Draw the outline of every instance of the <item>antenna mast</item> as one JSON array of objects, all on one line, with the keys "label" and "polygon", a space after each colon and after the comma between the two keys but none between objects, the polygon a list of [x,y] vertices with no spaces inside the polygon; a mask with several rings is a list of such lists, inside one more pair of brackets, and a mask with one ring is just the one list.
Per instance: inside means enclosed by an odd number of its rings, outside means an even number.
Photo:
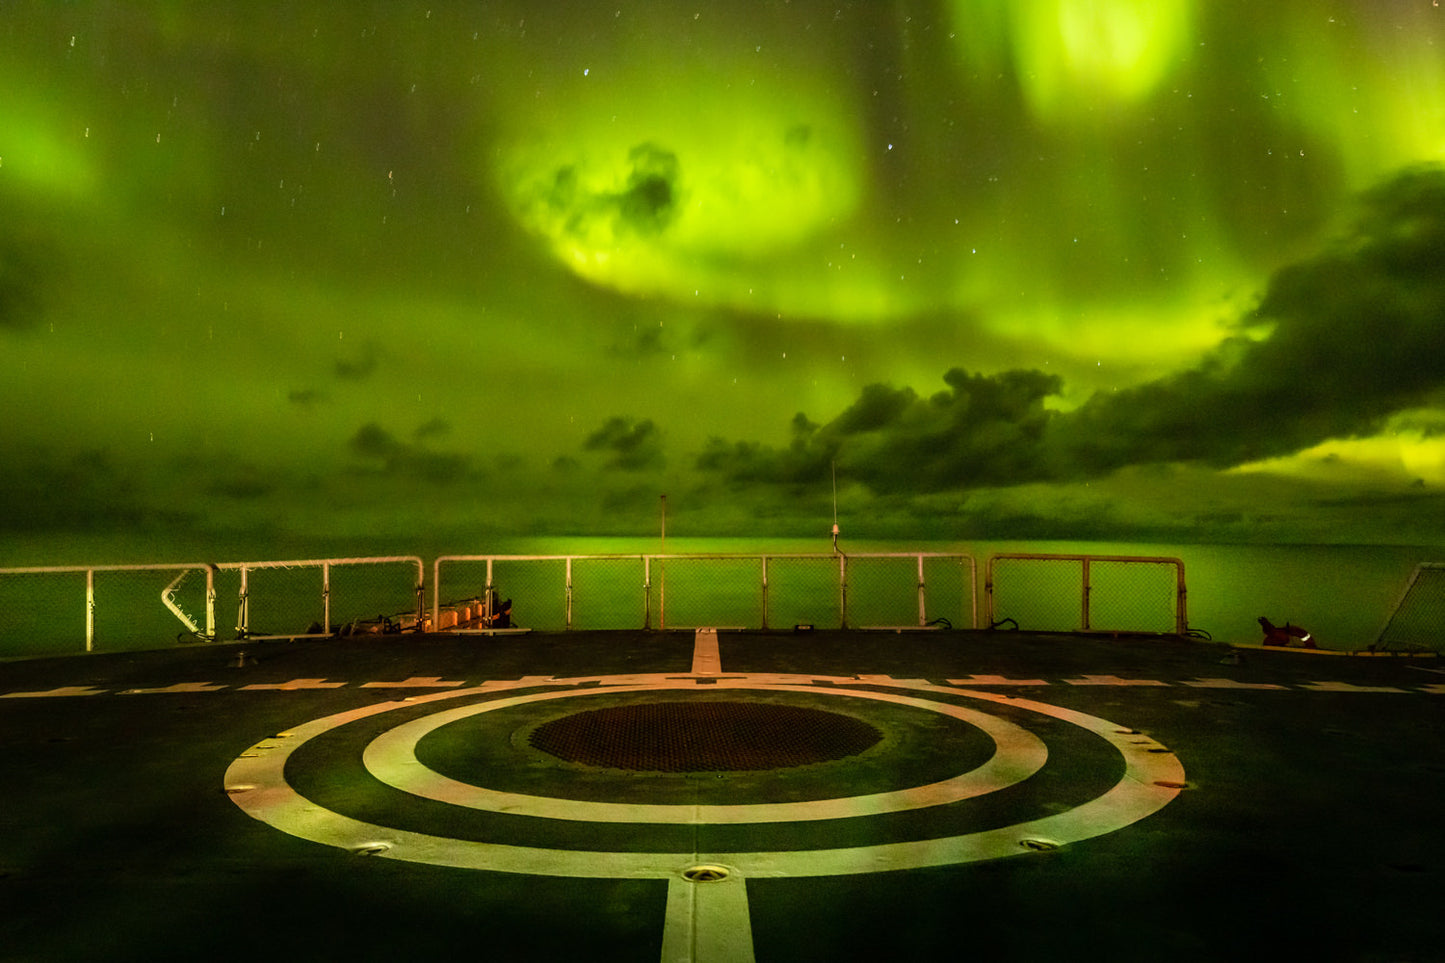
[{"label": "antenna mast", "polygon": [[832,473],[833,503],[833,517],[832,532],[833,550],[836,555],[838,552],[838,540],[840,531],[837,519],[837,498],[836,475],[836,465],[835,461],[830,460],[830,466]]}]

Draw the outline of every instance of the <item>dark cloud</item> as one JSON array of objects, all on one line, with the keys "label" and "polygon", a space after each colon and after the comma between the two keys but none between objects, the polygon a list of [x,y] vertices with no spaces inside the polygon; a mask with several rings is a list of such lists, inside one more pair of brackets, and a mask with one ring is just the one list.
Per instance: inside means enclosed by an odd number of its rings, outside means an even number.
[{"label": "dark cloud", "polygon": [[447,420],[438,416],[431,419],[419,426],[414,433],[414,437],[420,440],[448,435],[452,430],[452,424]]},{"label": "dark cloud", "polygon": [[39,323],[42,300],[38,280],[38,266],[32,258],[14,246],[0,243],[0,330],[22,331],[32,329]]},{"label": "dark cloud", "polygon": [[1010,371],[988,376],[952,369],[943,378],[949,389],[924,399],[910,390],[875,384],[865,387],[857,401],[831,422],[818,427],[800,413],[792,419],[793,442],[785,449],[713,439],[698,460],[698,467],[734,482],[763,481],[796,485],[812,485],[836,471],[850,480],[863,483],[876,492],[918,492],[1037,479],[1045,472],[1041,460],[1041,440],[1054,415],[1043,406],[1046,399],[1060,391],[1059,378],[1034,371]]},{"label": "dark cloud", "polygon": [[1131,463],[1195,460],[1221,467],[1294,452],[1331,438],[1373,434],[1394,413],[1426,403],[1445,387],[1445,170],[1411,171],[1366,194],[1355,226],[1321,255],[1280,270],[1271,280],[1257,309],[1244,321],[1248,329],[1268,329],[1259,341],[1240,333],[1191,370],[1125,391],[1097,396],[1064,421],[1055,439],[1059,454],[1085,471],[1105,471]]},{"label": "dark cloud", "polygon": [[323,392],[313,389],[298,389],[288,392],[287,398],[290,403],[303,407],[309,407],[325,400],[326,396]]},{"label": "dark cloud", "polygon": [[436,484],[452,484],[473,474],[471,459],[466,455],[431,451],[419,444],[412,444],[401,441],[384,428],[374,422],[362,426],[350,440],[349,449],[368,463],[370,470],[390,476],[411,479]]},{"label": "dark cloud", "polygon": [[811,484],[833,467],[876,492],[928,491],[1093,477],[1133,465],[1191,461],[1221,468],[1294,453],[1329,439],[1376,433],[1392,415],[1425,405],[1445,390],[1445,170],[1409,171],[1365,195],[1355,225],[1319,255],[1279,271],[1270,281],[1257,308],[1241,322],[1240,331],[1190,370],[1128,389],[1097,394],[1073,413],[1054,413],[1044,403],[1062,391],[1061,379],[1037,371],[1015,370],[987,376],[953,369],[943,377],[949,389],[924,399],[908,389],[870,383],[850,407],[821,427],[798,414],[788,448],[711,439],[696,466],[731,483]]},{"label": "dark cloud", "polygon": [[378,358],[376,348],[369,344],[364,346],[359,355],[351,359],[336,360],[334,367],[336,376],[344,380],[364,380],[372,376],[378,368]]},{"label": "dark cloud", "polygon": [[616,416],[609,419],[586,439],[583,450],[608,453],[612,456],[608,462],[608,467],[629,471],[638,471],[660,468],[664,463],[661,434],[654,422],[649,419],[638,421],[623,416]]},{"label": "dark cloud", "polygon": [[36,446],[9,450],[0,462],[0,530],[15,532],[44,531],[75,532],[103,532],[123,530],[144,530],[153,526],[186,526],[190,523],[182,514],[148,507],[142,495],[145,485],[105,449],[89,449],[67,452]]}]

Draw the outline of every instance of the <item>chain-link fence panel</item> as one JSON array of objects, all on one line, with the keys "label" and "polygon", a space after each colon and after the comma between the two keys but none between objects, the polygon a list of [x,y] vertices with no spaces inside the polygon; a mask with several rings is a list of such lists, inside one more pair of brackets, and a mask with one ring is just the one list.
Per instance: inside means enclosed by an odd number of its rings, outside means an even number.
[{"label": "chain-link fence panel", "polygon": [[994,626],[1010,621],[1020,629],[1034,631],[1145,633],[1168,634],[1183,632],[1185,624],[1183,563],[1176,559],[1114,556],[1004,555],[990,557],[988,584],[990,617]]},{"label": "chain-link fence panel", "polygon": [[848,625],[856,627],[908,627],[920,625],[918,556],[883,557],[849,556],[846,568],[846,619]]},{"label": "chain-link fence panel", "polygon": [[1078,560],[1061,558],[1020,558],[997,556],[990,560],[990,590],[992,623],[997,624],[1010,620],[1021,630],[1071,632],[1082,629],[1082,571]]},{"label": "chain-link fence panel", "polygon": [[760,627],[762,623],[762,558],[756,557],[658,556],[651,559],[651,587],[653,610],[660,613],[659,625],[667,628],[728,627]]},{"label": "chain-link fence panel", "polygon": [[785,628],[802,625],[836,628],[841,624],[841,601],[839,588],[840,560],[838,556],[812,556],[808,557],[770,557],[766,558],[767,590],[766,623],[771,628]]},{"label": "chain-link fence panel", "polygon": [[1089,562],[1089,593],[1088,630],[1103,632],[1131,632],[1169,634],[1177,630],[1179,570],[1173,562],[1126,561],[1111,559],[1102,559]]},{"label": "chain-link fence panel", "polygon": [[[94,578],[94,650],[113,651],[153,648],[178,641],[200,641],[205,630],[206,579],[204,570],[126,570],[96,571]],[[175,610],[166,606],[167,597]]]},{"label": "chain-link fence panel", "polygon": [[0,655],[7,657],[48,655],[83,651],[87,643],[87,579],[85,571],[17,571],[0,572]]},{"label": "chain-link fence panel", "polygon": [[508,599],[511,603],[511,621],[513,625],[543,631],[567,629],[567,560],[563,558],[532,558],[528,559],[498,558],[493,561],[493,590],[505,609]]},{"label": "chain-link fence panel", "polygon": [[220,566],[216,576],[218,621],[224,625],[231,610],[235,612],[234,631],[235,637],[290,637],[399,632],[416,628],[423,574],[420,558],[380,558],[230,563]]},{"label": "chain-link fence panel", "polygon": [[20,569],[0,570],[0,656],[29,656],[81,651],[117,651],[156,647],[177,641],[200,640],[208,630],[206,565],[159,565]]},{"label": "chain-link fence panel", "polygon": [[1424,649],[1445,652],[1445,563],[1422,563],[1413,573],[1402,596],[1377,639],[1376,649],[1383,651],[1406,651]]},{"label": "chain-link fence panel", "polygon": [[571,603],[571,627],[577,629],[639,629],[647,623],[646,573],[642,556],[617,557],[577,557],[571,561],[572,598]]},{"label": "chain-link fence panel", "polygon": [[941,619],[954,628],[974,628],[976,609],[974,595],[975,571],[973,557],[965,555],[924,556],[923,561],[925,592],[925,622],[934,625]]}]

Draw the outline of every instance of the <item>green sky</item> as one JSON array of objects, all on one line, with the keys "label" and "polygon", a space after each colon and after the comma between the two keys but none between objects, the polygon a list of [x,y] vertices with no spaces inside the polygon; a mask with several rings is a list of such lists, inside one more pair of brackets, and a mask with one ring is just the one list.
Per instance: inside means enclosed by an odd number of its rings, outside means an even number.
[{"label": "green sky", "polygon": [[672,530],[694,535],[827,536],[835,472],[844,531],[858,537],[1445,542],[1445,12],[1431,0],[1084,0],[709,4],[70,2],[0,0],[0,410],[0,529],[11,546],[95,535],[146,547],[409,538],[475,552],[502,535],[649,534],[666,491]]}]

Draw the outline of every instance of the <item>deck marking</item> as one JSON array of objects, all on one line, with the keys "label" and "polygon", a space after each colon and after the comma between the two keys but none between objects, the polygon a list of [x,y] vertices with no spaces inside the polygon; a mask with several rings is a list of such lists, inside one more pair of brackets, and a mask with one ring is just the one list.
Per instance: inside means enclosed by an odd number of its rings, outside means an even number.
[{"label": "deck marking", "polygon": [[0,698],[57,698],[91,696],[106,693],[108,690],[85,686],[70,686],[41,691],[25,691],[8,693],[0,696]]},{"label": "deck marking", "polygon": [[1113,675],[1092,675],[1086,674],[1077,679],[1065,679],[1064,683],[1075,686],[1136,686],[1167,687],[1168,683],[1157,680],[1133,679],[1126,679]]},{"label": "deck marking", "polygon": [[466,680],[444,681],[437,675],[432,677],[411,677],[405,680],[392,682],[374,681],[362,683],[359,688],[453,688],[460,687],[466,684]]},{"label": "deck marking", "polygon": [[716,675],[721,673],[721,664],[717,630],[712,628],[696,629],[691,673],[695,675]]},{"label": "deck marking", "polygon": [[1013,723],[973,709],[898,694],[840,688],[825,689],[723,680],[709,689],[799,691],[896,703],[951,716],[979,728],[993,740],[997,750],[981,767],[945,780],[891,792],[795,802],[730,805],[611,803],[503,792],[455,780],[425,766],[415,755],[419,740],[442,726],[486,712],[539,701],[615,693],[698,688],[689,682],[555,691],[529,694],[477,703],[425,716],[382,733],[363,750],[363,765],[378,780],[411,795],[472,809],[548,818],[613,823],[700,824],[739,824],[849,818],[942,805],[998,791],[1019,783],[1040,771],[1047,759],[1047,749],[1037,736]]},{"label": "deck marking", "polygon": [[255,691],[266,690],[290,691],[320,689],[331,689],[345,687],[347,682],[328,682],[323,679],[294,679],[284,683],[264,684],[253,684],[242,687],[242,689]]},{"label": "deck marking", "polygon": [[985,685],[1034,686],[1044,686],[1048,685],[1047,681],[1040,679],[1010,679],[1000,675],[980,675],[976,674],[964,679],[947,679],[948,684],[962,686]]},{"label": "deck marking", "polygon": [[[378,857],[435,865],[542,876],[669,879],[697,862],[728,865],[747,878],[787,876],[807,877],[854,874],[939,866],[1028,854],[1027,840],[1043,838],[1062,845],[1116,831],[1160,810],[1177,796],[1187,781],[1181,763],[1166,747],[1119,724],[1069,709],[1002,694],[909,682],[901,688],[960,696],[1036,713],[1083,728],[1109,744],[1125,761],[1121,779],[1101,795],[1070,810],[1008,826],[953,836],[817,850],[698,853],[563,850],[459,839],[377,825],[326,809],[298,793],[285,778],[286,761],[308,741],[349,723],[406,706],[520,687],[514,683],[435,693],[334,714],[289,729],[285,741],[265,740],[233,761],[225,773],[224,786],[231,801],[255,819],[298,838],[351,851],[364,848]],[[610,685],[611,677],[597,676],[555,681],[557,685]],[[816,677],[797,676],[800,690],[807,689]],[[836,684],[856,681],[847,677],[823,678]],[[667,676],[653,676],[653,685],[666,686]]]},{"label": "deck marking", "polygon": [[694,883],[677,876],[669,879],[661,963],[751,963],[755,958],[744,878],[734,872],[725,879]]},{"label": "deck marking", "polygon": [[224,690],[227,686],[201,682],[179,683],[165,687],[153,688],[143,688],[123,690],[119,695],[138,694],[198,693],[214,692]]},{"label": "deck marking", "polygon": [[1364,686],[1341,682],[1308,682],[1300,684],[1301,688],[1315,692],[1385,693],[1403,693],[1408,691],[1397,687],[1387,686]]},{"label": "deck marking", "polygon": [[1225,678],[1199,678],[1192,681],[1182,681],[1182,685],[1199,688],[1224,689],[1259,690],[1282,690],[1287,687],[1278,684],[1260,683],[1245,683]]}]

